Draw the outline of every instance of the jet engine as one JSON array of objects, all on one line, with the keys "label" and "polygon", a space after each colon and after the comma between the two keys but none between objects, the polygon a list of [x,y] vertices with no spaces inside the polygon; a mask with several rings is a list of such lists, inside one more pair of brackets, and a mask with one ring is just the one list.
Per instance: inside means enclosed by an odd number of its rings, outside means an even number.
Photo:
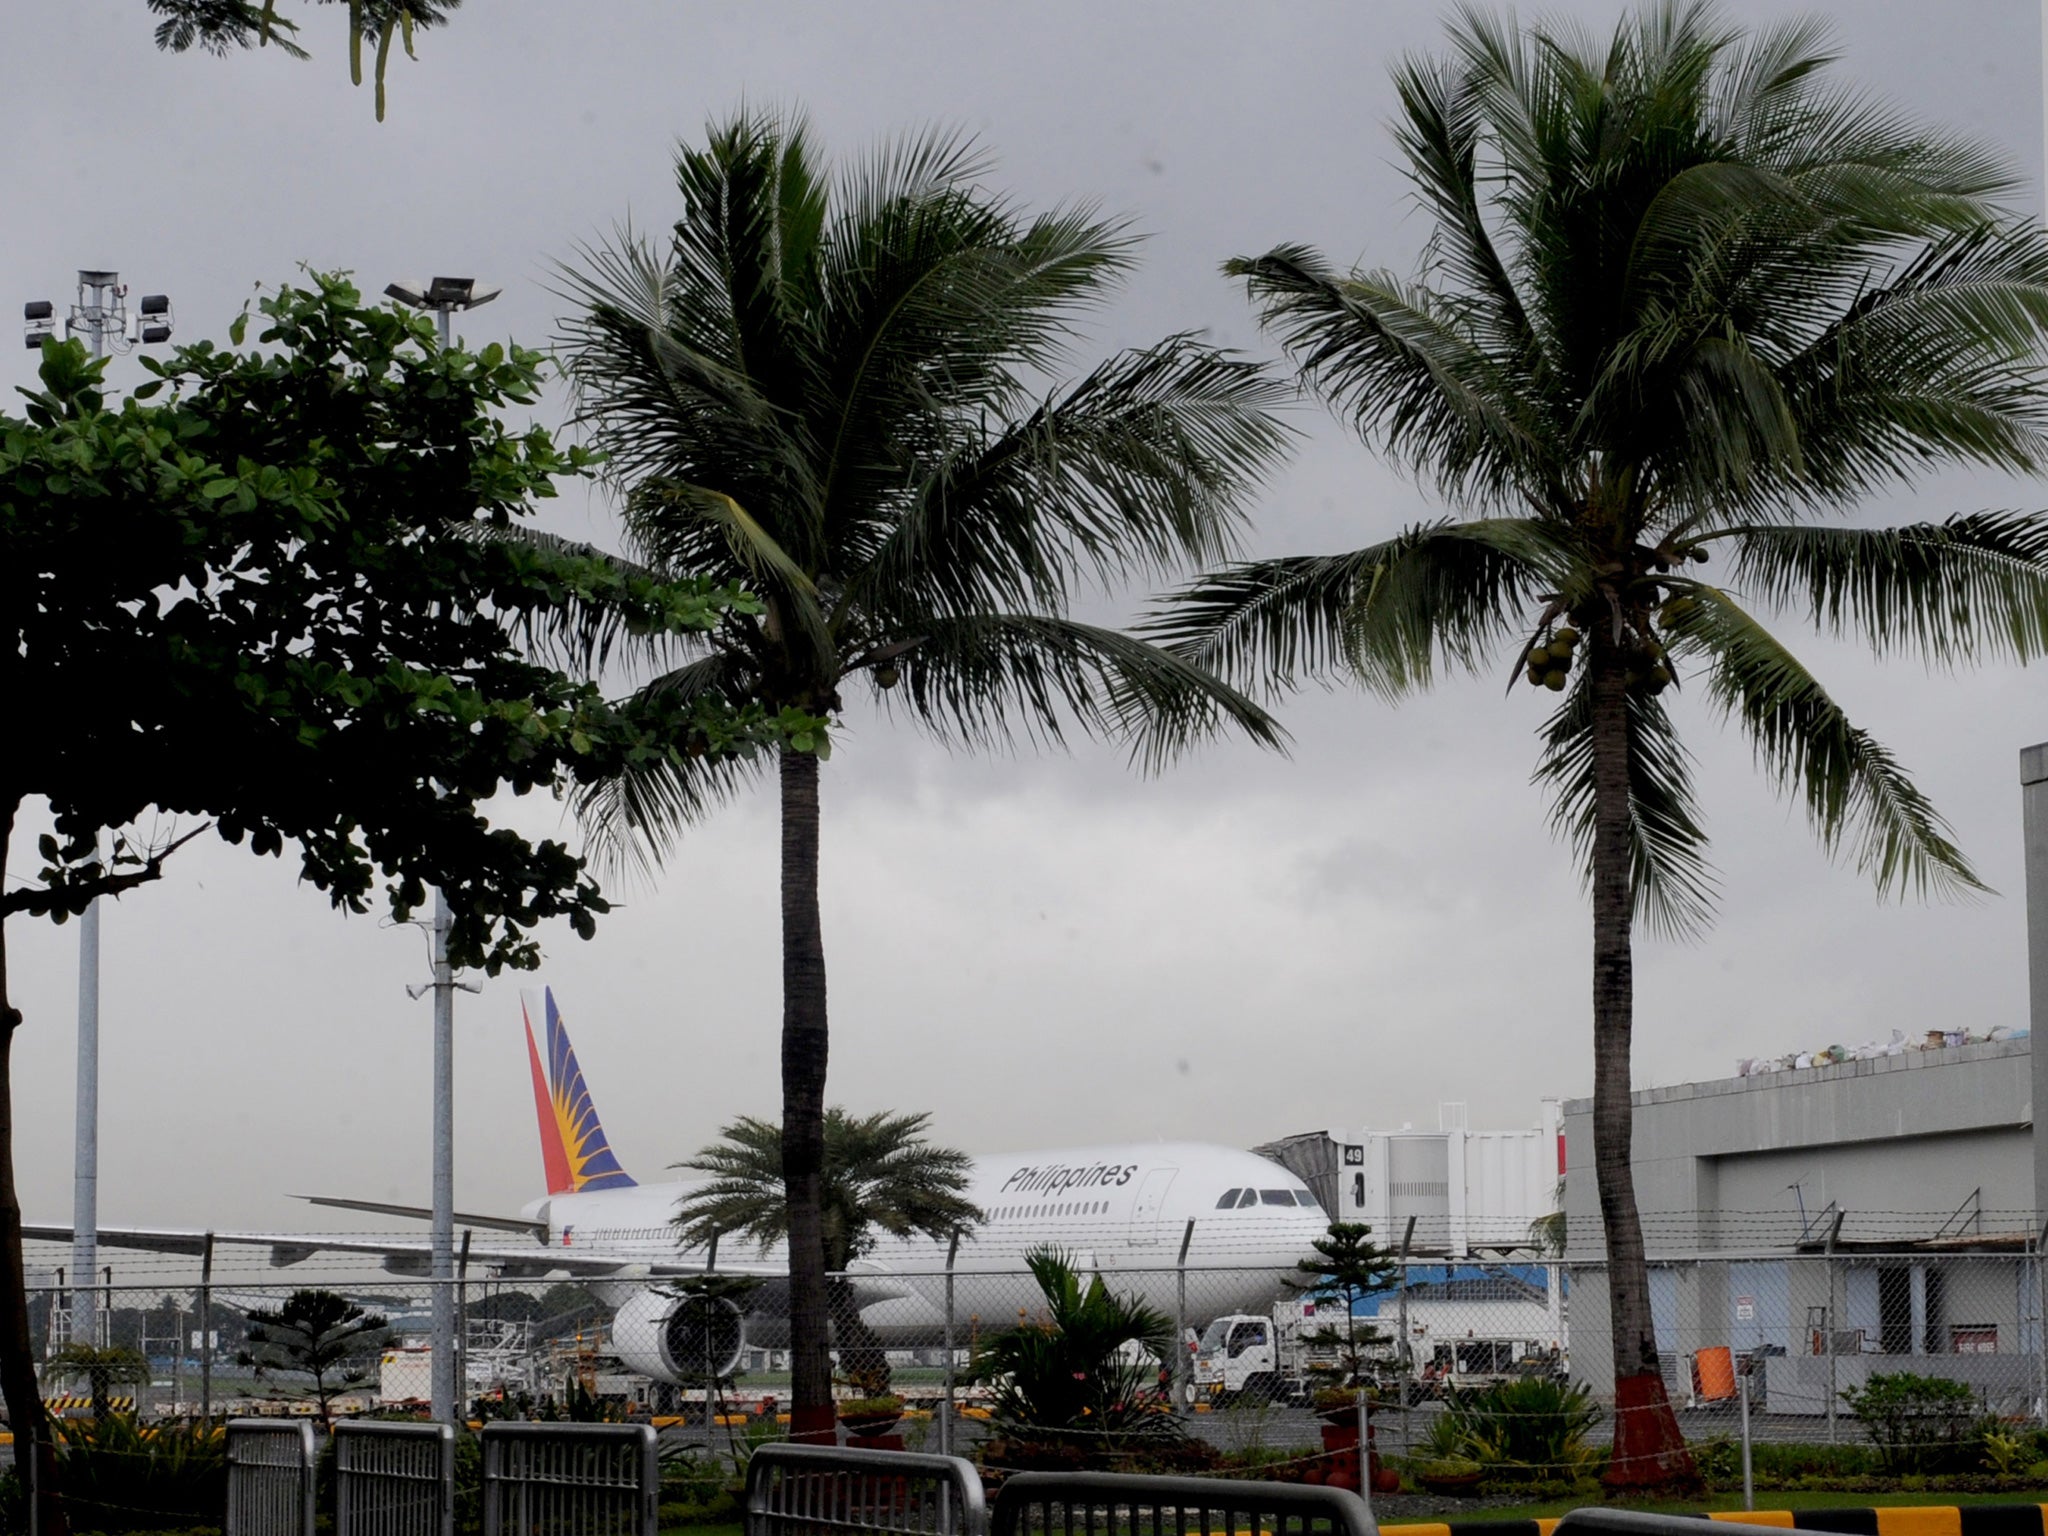
[{"label": "jet engine", "polygon": [[639,1291],[618,1309],[612,1328],[612,1348],[629,1371],[655,1380],[682,1385],[701,1385],[712,1379],[731,1376],[737,1369],[747,1339],[746,1318],[734,1302],[723,1297],[679,1296],[648,1290]]}]

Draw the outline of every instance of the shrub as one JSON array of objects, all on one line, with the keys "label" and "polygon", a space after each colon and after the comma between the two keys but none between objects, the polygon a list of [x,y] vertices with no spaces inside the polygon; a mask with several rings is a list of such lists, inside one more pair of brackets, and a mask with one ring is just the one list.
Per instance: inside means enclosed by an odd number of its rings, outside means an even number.
[{"label": "shrub", "polygon": [[1443,1412],[1432,1421],[1423,1442],[1423,1454],[1434,1459],[1468,1459],[1482,1464],[1493,1477],[1517,1481],[1549,1478],[1570,1481],[1587,1473],[1594,1457],[1585,1437],[1601,1416],[1586,1387],[1534,1376],[1499,1382],[1479,1390],[1452,1393]]},{"label": "shrub", "polygon": [[1976,1392],[1964,1382],[1903,1372],[1872,1374],[1863,1387],[1844,1390],[1839,1395],[1862,1425],[1876,1450],[1881,1470],[1894,1474],[1961,1471],[1980,1460],[1980,1409]]},{"label": "shrub", "polygon": [[[993,1420],[1001,1437],[1022,1455],[1026,1446],[1062,1442],[1089,1449],[1092,1465],[1106,1465],[1136,1448],[1136,1443],[1185,1439],[1182,1421],[1162,1409],[1154,1373],[1172,1347],[1172,1320],[1136,1299],[1111,1293],[1098,1275],[1084,1285],[1066,1255],[1042,1248],[1026,1258],[1047,1303],[1042,1318],[983,1340],[975,1353],[968,1379],[993,1385]],[[1058,1470],[1067,1460],[1057,1456],[1043,1469]]]},{"label": "shrub", "polygon": [[226,1497],[226,1433],[221,1429],[170,1425],[142,1427],[130,1415],[111,1415],[99,1420],[58,1421],[53,1425],[66,1503],[78,1528],[108,1531],[153,1530],[217,1522]]}]

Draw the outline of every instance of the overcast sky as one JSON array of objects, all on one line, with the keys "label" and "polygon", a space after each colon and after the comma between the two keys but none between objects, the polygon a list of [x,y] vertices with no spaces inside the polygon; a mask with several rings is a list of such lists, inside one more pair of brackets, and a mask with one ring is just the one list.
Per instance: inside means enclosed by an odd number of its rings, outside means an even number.
[{"label": "overcast sky", "polygon": [[[1297,239],[1339,258],[1408,267],[1423,233],[1389,157],[1390,63],[1440,35],[1435,3],[710,5],[689,0],[477,0],[391,67],[388,121],[348,81],[343,10],[286,4],[316,57],[159,55],[140,0],[46,0],[11,11],[0,300],[68,299],[77,266],[117,267],[135,290],[173,296],[180,340],[219,337],[253,286],[292,277],[297,263],[353,269],[371,292],[393,277],[472,273],[506,291],[460,327],[470,338],[545,342],[554,326],[550,265],[627,218],[658,229],[675,216],[671,149],[743,101],[807,108],[825,147],[848,152],[931,120],[971,130],[998,156],[997,182],[1031,206],[1078,198],[1133,215],[1150,237],[1142,267],[1078,358],[1185,328],[1264,348],[1220,261]],[[1247,1144],[1319,1127],[1436,1125],[1441,1102],[1463,1101],[1474,1128],[1533,1125],[1541,1098],[1589,1090],[1589,924],[1570,855],[1545,830],[1546,801],[1528,782],[1547,699],[1488,677],[1393,710],[1348,690],[1287,703],[1289,758],[1222,743],[1148,781],[1107,748],[996,760],[952,756],[857,708],[824,777],[823,903],[834,1041],[830,1098],[857,1110],[930,1108],[941,1139],[976,1152],[1160,1136]],[[404,994],[427,974],[421,934],[335,914],[282,863],[202,842],[105,916],[100,1213],[108,1222],[307,1226],[293,1190],[425,1200],[430,1006]],[[1638,947],[1638,1084],[1727,1076],[1737,1058],[1942,1028],[2025,1024],[2017,749],[2048,736],[2044,677],[2005,669],[1944,677],[1811,639],[1801,654],[1916,773],[1999,895],[1971,907],[1882,906],[1757,779],[1744,745],[1693,701],[1680,701],[1723,879],[1722,919],[1701,945]],[[777,1115],[778,917],[773,800],[756,796],[725,811],[585,942],[551,933],[546,965],[617,1153],[644,1180],[704,1143],[734,1114]],[[1835,3],[1844,70],[1920,113],[1987,136],[2036,183],[2041,171],[2040,16],[2031,0]],[[29,1217],[70,1214],[76,932],[16,919],[7,934],[18,1006],[16,1158]],[[458,1001],[458,1204],[509,1211],[541,1190],[515,977]],[[1301,452],[1265,498],[1247,547],[1268,555],[1354,548],[1436,510],[1310,405]],[[2043,502],[2040,486],[1955,475],[1867,509],[1872,522]],[[577,488],[547,512],[551,526],[610,543],[607,504]],[[528,829],[559,828],[552,802],[515,809]],[[0,384],[28,383],[34,357],[14,347]],[[1567,6],[1605,30],[1614,5]]]}]

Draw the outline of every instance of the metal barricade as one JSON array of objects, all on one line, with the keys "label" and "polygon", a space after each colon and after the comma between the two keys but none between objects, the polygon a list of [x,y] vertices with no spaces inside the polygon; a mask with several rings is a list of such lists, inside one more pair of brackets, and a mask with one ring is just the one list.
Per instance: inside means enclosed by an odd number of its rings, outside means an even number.
[{"label": "metal barricade", "polygon": [[1672,1515],[1592,1507],[1569,1511],[1557,1524],[1552,1536],[1697,1536],[1706,1525],[1702,1517]]},{"label": "metal barricade", "polygon": [[1079,1472],[1075,1473],[1017,1473],[1005,1480],[992,1511],[991,1536],[1099,1536],[1106,1531],[1152,1532],[1155,1536],[1189,1530],[1247,1533],[1271,1532],[1276,1536],[1378,1536],[1378,1528],[1368,1504],[1355,1493],[1337,1488],[1239,1480]]},{"label": "metal barricade", "polygon": [[482,1429],[484,1536],[655,1536],[659,1478],[655,1430],[649,1425],[495,1422]]},{"label": "metal barricade", "polygon": [[801,1533],[842,1532],[886,1533],[890,1536],[987,1536],[988,1512],[978,1473],[970,1463],[959,1457],[885,1450],[770,1443],[757,1449],[749,1460],[745,1491],[744,1536],[797,1536]]},{"label": "metal barricade", "polygon": [[313,1536],[315,1514],[315,1439],[312,1425],[304,1420],[236,1419],[226,1425],[227,1493],[222,1536]]},{"label": "metal barricade", "polygon": [[346,1421],[335,1425],[333,1440],[335,1456],[335,1536],[453,1536],[454,1504],[454,1429],[446,1424],[364,1421]]}]

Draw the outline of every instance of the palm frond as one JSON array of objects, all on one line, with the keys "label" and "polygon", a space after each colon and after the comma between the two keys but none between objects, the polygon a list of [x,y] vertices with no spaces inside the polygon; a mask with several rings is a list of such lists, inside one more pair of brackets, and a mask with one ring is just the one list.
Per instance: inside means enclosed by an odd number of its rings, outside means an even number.
[{"label": "palm frond", "polygon": [[[600,870],[650,879],[687,828],[755,783],[773,761],[767,750],[734,750],[693,755],[688,743],[674,743],[667,752],[633,761],[619,777],[580,786],[571,804],[585,835],[587,855]],[[740,700],[758,695],[759,677],[751,659],[723,650],[684,664],[650,681],[642,691],[683,703],[704,695]]]},{"label": "palm frond", "polygon": [[1574,554],[1557,531],[1534,519],[1481,519],[1419,525],[1390,540],[1347,555],[1268,560],[1232,566],[1195,579],[1153,610],[1140,632],[1226,676],[1288,689],[1304,678],[1327,680],[1340,665],[1384,698],[1395,699],[1428,686],[1442,665],[1478,673],[1492,648],[1516,630],[1533,595],[1545,589],[1571,591],[1579,580]]},{"label": "palm frond", "polygon": [[1514,375],[1474,342],[1460,321],[1461,312],[1430,291],[1381,272],[1339,277],[1312,250],[1284,245],[1254,259],[1227,262],[1225,272],[1243,277],[1263,325],[1278,336],[1312,387],[1398,462],[1431,479],[1446,497],[1497,504],[1525,479],[1542,477],[1541,440]]},{"label": "palm frond", "polygon": [[[1630,849],[1635,916],[1658,934],[1673,939],[1697,938],[1711,922],[1716,886],[1692,783],[1691,760],[1660,700],[1632,691],[1628,711]],[[1570,843],[1582,862],[1584,879],[1589,881],[1596,806],[1593,773],[1591,692],[1588,668],[1580,667],[1571,691],[1542,728],[1542,755],[1533,779],[1556,796],[1550,820],[1553,831]]]},{"label": "palm frond", "polygon": [[850,589],[855,602],[885,611],[905,601],[950,614],[1064,604],[1074,573],[1089,573],[1103,585],[1229,554],[1247,498],[1283,450],[1288,436],[1272,413],[1287,390],[1261,367],[1183,336],[1118,355],[1019,419],[990,433],[979,431],[933,465]]},{"label": "palm frond", "polygon": [[1839,505],[1940,462],[1983,462],[2026,473],[2048,462],[2048,411],[2040,387],[2042,344],[2048,337],[2048,239],[2039,230],[1980,225],[1930,244],[1914,262],[1861,294],[1849,295],[1840,313],[1777,366],[1784,390],[1800,425],[1802,483],[1785,488],[1784,499],[1819,497]]},{"label": "palm frond", "polygon": [[1986,889],[1953,841],[1950,829],[1887,749],[1854,724],[1807,670],[1723,589],[1701,583],[1690,592],[1694,605],[1675,616],[1668,632],[1672,654],[1704,662],[1710,700],[1746,729],[1760,765],[1782,789],[1802,801],[1815,836],[1832,855],[1848,843],[1855,868],[1872,878],[1883,897],[1903,892],[1969,895]]},{"label": "palm frond", "polygon": [[523,610],[518,624],[522,643],[549,664],[584,675],[606,668],[623,642],[630,642],[670,661],[699,649],[705,642],[698,634],[647,635],[622,603],[604,600],[586,601],[573,589],[580,584],[546,579],[563,572],[586,576],[594,570],[610,575],[612,582],[599,584],[617,589],[632,584],[650,590],[669,581],[658,569],[583,541],[571,539],[522,523],[494,524],[475,521],[452,530],[455,537],[473,542],[507,545],[540,557],[534,579],[545,582],[544,597]]},{"label": "palm frond", "polygon": [[1882,656],[1909,649],[1941,665],[1954,665],[1992,652],[2023,663],[2048,655],[2048,514],[1989,511],[1889,529],[1840,528],[1821,525],[1737,525],[1715,536],[1732,551],[1736,584],[1771,605],[1801,609],[1814,625],[1832,634],[1855,633]]},{"label": "palm frond", "polygon": [[1046,747],[1062,746],[1066,730],[1075,725],[1125,744],[1134,761],[1152,771],[1200,740],[1231,726],[1262,746],[1281,749],[1286,733],[1260,706],[1196,664],[1130,635],[1052,615],[981,614],[935,618],[923,625],[902,661],[902,688],[888,699],[941,741],[964,746],[1008,748],[1022,739]]}]

